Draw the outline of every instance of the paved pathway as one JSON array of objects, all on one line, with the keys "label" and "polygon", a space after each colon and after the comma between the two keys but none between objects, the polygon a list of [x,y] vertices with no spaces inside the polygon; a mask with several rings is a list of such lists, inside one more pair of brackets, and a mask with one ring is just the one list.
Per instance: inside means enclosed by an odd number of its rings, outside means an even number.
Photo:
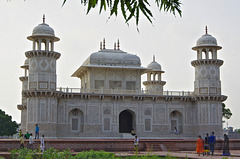
[{"label": "paved pathway", "polygon": [[[144,151],[140,152],[139,156],[140,155],[145,155],[147,154],[160,156],[164,156],[168,155],[177,157],[182,158],[186,158],[186,157],[194,159],[221,159],[225,157],[227,157],[229,159],[240,159],[240,150],[232,150],[231,153],[232,156],[220,156],[222,155],[222,151],[216,151],[214,155],[215,156],[198,156],[198,154],[194,151],[184,151],[174,152],[160,151],[156,151],[150,152]],[[130,156],[135,155],[135,153],[130,151],[131,152],[116,152],[114,153],[118,156]]]}]

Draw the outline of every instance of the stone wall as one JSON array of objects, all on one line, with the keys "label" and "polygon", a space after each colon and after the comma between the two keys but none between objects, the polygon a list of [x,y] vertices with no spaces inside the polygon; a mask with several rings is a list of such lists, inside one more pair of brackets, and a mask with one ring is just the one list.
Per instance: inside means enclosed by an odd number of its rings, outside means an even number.
[{"label": "stone wall", "polygon": [[[117,151],[134,151],[133,139],[45,139],[45,145],[46,149],[51,148],[49,147],[55,148],[61,150],[68,149],[72,149],[75,151],[84,151],[93,149],[94,150]],[[167,151],[195,151],[196,147],[196,140],[186,139],[141,139],[140,137],[139,144],[139,151],[162,151],[161,145],[166,148]],[[20,145],[20,140],[16,139],[0,139],[0,152],[9,151],[9,149],[18,149]],[[230,139],[230,150],[240,150],[240,139]],[[221,150],[223,146],[223,140],[218,139],[214,149]],[[40,144],[40,140],[36,140],[33,148],[39,148]],[[29,146],[28,145],[28,140],[25,140],[25,147]]]}]

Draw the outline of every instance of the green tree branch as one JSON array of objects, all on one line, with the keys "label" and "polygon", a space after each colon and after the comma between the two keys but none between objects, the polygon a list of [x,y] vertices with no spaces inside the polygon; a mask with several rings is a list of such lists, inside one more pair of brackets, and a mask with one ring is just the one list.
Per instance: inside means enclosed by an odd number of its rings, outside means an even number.
[{"label": "green tree branch", "polygon": [[[121,12],[124,18],[126,23],[128,23],[132,18],[136,20],[136,24],[138,27],[140,14],[141,13],[147,18],[150,23],[152,23],[152,20],[154,17],[151,10],[151,6],[148,0],[81,0],[81,4],[82,4],[87,7],[87,14],[89,13],[91,9],[96,8],[99,4],[99,14],[103,11],[101,10],[107,11],[107,8],[110,12],[110,17],[114,15],[117,16],[119,11],[118,8],[120,8],[120,12]],[[180,16],[182,16],[181,5],[182,3],[178,0],[155,0],[155,4],[159,11],[169,12],[173,14],[175,16],[177,12]],[[68,0],[63,0],[63,6],[67,1]]]}]

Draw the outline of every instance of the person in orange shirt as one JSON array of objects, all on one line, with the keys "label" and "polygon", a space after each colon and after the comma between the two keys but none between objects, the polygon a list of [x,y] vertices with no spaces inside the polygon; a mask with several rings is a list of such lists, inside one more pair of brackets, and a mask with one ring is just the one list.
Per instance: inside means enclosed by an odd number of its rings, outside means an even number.
[{"label": "person in orange shirt", "polygon": [[201,153],[204,155],[203,152],[204,154],[204,141],[199,134],[197,141],[196,145],[197,143],[196,151],[198,154],[199,157]]}]

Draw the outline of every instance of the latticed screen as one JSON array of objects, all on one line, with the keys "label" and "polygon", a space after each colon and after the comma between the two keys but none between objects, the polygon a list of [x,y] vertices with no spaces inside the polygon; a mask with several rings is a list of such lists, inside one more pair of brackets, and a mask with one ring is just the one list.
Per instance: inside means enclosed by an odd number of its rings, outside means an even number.
[{"label": "latticed screen", "polygon": [[109,88],[112,89],[121,88],[121,81],[109,81]]},{"label": "latticed screen", "polygon": [[136,82],[134,81],[127,81],[126,84],[126,89],[129,90],[135,90],[136,88]]},{"label": "latticed screen", "polygon": [[73,117],[72,122],[72,130],[78,130],[78,119],[74,119]]},{"label": "latticed screen", "polygon": [[145,131],[151,131],[151,119],[145,119]]},{"label": "latticed screen", "polygon": [[95,89],[105,88],[104,87],[104,80],[95,80]]},{"label": "latticed screen", "polygon": [[108,118],[104,118],[104,130],[106,131],[110,131],[110,119]]}]

